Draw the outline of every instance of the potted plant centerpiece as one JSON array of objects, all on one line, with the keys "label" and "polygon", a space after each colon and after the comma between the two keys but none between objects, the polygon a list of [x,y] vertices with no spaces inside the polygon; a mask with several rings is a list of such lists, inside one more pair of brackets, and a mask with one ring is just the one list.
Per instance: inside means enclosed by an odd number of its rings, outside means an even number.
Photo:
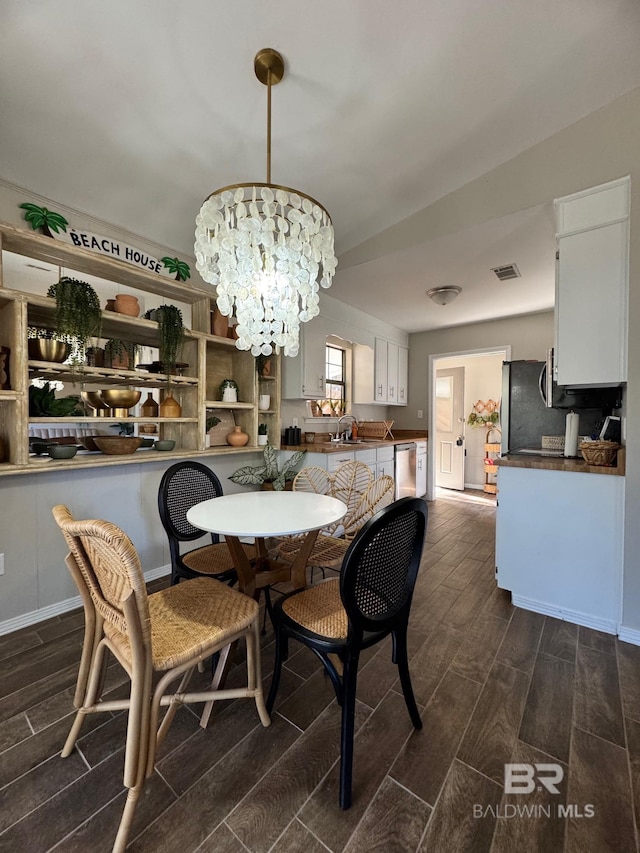
[{"label": "potted plant centerpiece", "polygon": [[87,283],[64,275],[58,282],[50,286],[47,292],[47,296],[56,300],[56,330],[59,336],[68,336],[75,345],[75,352],[71,355],[76,363],[84,363],[87,346],[90,338],[99,336],[101,327],[102,313],[99,298],[93,287]]},{"label": "potted plant centerpiece", "polygon": [[276,450],[268,443],[264,449],[264,463],[259,466],[242,466],[228,478],[233,482],[242,485],[261,485],[263,489],[284,490],[291,489],[293,480],[295,476],[297,467],[304,457],[307,451],[303,450],[294,452],[290,458],[283,464],[281,469],[278,468]]}]

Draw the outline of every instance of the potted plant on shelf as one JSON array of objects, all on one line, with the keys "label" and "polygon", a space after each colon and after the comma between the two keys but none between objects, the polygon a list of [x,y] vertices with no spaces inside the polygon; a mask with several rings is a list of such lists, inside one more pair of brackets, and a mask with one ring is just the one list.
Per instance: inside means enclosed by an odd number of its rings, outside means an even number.
[{"label": "potted plant on shelf", "polygon": [[137,344],[119,339],[109,339],[106,343],[104,349],[104,358],[106,366],[116,369],[134,369],[139,350],[139,346]]},{"label": "potted plant on shelf", "polygon": [[268,441],[268,425],[265,423],[260,423],[258,426],[258,438],[257,442],[259,446],[267,445]]},{"label": "potted plant on shelf", "polygon": [[86,348],[90,338],[99,336],[102,318],[102,313],[98,296],[93,287],[87,283],[64,275],[58,282],[50,286],[47,292],[47,296],[56,299],[56,330],[58,335],[71,337],[77,348],[75,359],[84,364]]},{"label": "potted plant on shelf", "polygon": [[295,476],[297,467],[304,457],[307,450],[297,451],[278,469],[276,450],[268,443],[264,449],[264,463],[260,466],[243,466],[233,473],[229,478],[232,482],[242,485],[261,485],[263,489],[283,490],[292,488],[292,482]]},{"label": "potted plant on shelf", "polygon": [[174,371],[180,349],[184,341],[184,325],[181,311],[175,305],[161,305],[155,311],[155,318],[158,323],[160,339],[159,352],[159,359],[162,365],[162,370],[169,375]]},{"label": "potted plant on shelf", "polygon": [[219,388],[221,400],[225,402],[238,402],[238,391],[239,391],[237,383],[232,379],[224,379],[220,385]]},{"label": "potted plant on shelf", "polygon": [[45,381],[41,379],[32,379],[29,388],[29,417],[68,417],[74,415],[80,415],[84,413],[79,396],[70,396],[62,398],[56,398],[55,391],[63,389],[64,385],[59,381]]}]

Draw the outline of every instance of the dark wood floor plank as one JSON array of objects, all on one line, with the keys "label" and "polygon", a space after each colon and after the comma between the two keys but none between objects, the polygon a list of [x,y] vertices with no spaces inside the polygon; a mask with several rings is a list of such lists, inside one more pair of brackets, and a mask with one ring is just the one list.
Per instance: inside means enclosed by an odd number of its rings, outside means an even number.
[{"label": "dark wood floor plank", "polygon": [[485,616],[482,612],[472,623],[462,644],[452,662],[451,668],[464,677],[483,684],[487,676],[499,647],[504,637],[507,627],[507,621],[494,616]]},{"label": "dark wood floor plank", "polygon": [[453,572],[448,575],[443,582],[443,584],[462,591],[474,578],[482,570],[483,561],[474,558],[473,556],[467,555],[457,564]]},{"label": "dark wood floor plank", "polygon": [[32,729],[27,719],[26,715],[22,713],[17,715],[5,722],[0,726],[0,753],[31,736]]},{"label": "dark wood floor plank", "polygon": [[537,656],[519,735],[521,740],[566,763],[569,759],[569,755],[574,694],[575,668],[573,663],[541,653]]},{"label": "dark wood floor plank", "polygon": [[466,631],[482,609],[484,603],[493,592],[494,582],[490,579],[480,584],[468,584],[460,594],[455,602],[442,617],[442,624]]},{"label": "dark wood floor plank", "polygon": [[297,690],[279,705],[278,712],[288,720],[302,730],[307,729],[324,709],[335,700],[335,692],[330,680],[322,666],[317,670],[300,685]]},{"label": "dark wood floor plank", "polygon": [[193,851],[210,835],[212,828],[216,827],[264,776],[269,773],[300,735],[298,731],[281,717],[276,714],[270,727],[255,729],[220,761],[201,777],[149,827],[147,831],[130,845],[129,853],[174,853],[178,851]]},{"label": "dark wood floor plank", "polygon": [[27,710],[31,707],[47,698],[57,694],[69,686],[76,684],[78,671],[78,663],[72,664],[53,672],[46,677],[36,681],[28,680],[13,692],[0,699],[0,724],[19,713]]},{"label": "dark wood floor plank", "polygon": [[577,657],[575,706],[575,724],[582,729],[624,747],[625,740],[616,657],[587,647],[579,645]]},{"label": "dark wood floor plank", "polygon": [[[567,798],[567,765],[559,763],[563,774],[562,779],[557,785],[558,794],[551,793],[542,785],[536,785],[531,793],[504,794],[500,806],[500,817],[497,821],[495,833],[490,853],[563,853],[566,820],[559,812],[558,805],[566,806]],[[549,756],[520,741],[519,740],[511,757],[513,763],[536,765],[550,763]]]},{"label": "dark wood floor plank", "polygon": [[544,623],[545,617],[540,614],[516,608],[511,620],[503,642],[497,654],[497,661],[528,673],[532,672]]},{"label": "dark wood floor plank", "polygon": [[640,723],[627,717],[625,721],[627,740],[627,751],[630,771],[633,805],[636,823],[636,827],[640,827]]},{"label": "dark wood floor plank", "polygon": [[319,839],[333,851],[343,850],[412,729],[412,725],[402,697],[391,691],[372,713],[365,724],[355,737],[353,771],[353,800],[351,808],[345,812],[338,806],[339,783],[339,767],[337,762],[302,809],[298,817]]},{"label": "dark wood floor plank", "polygon": [[[259,782],[225,820],[246,847],[255,853],[264,853],[269,850],[297,814],[310,795],[340,756],[340,710],[335,702],[321,714],[317,721],[302,734],[288,752],[271,769],[269,774]],[[356,726],[361,726],[370,711],[357,702],[356,707]],[[337,788],[333,793],[337,799]]]},{"label": "dark wood floor plank", "polygon": [[38,682],[66,667],[79,662],[81,653],[82,631],[75,631],[53,642],[37,646],[11,659],[11,665],[4,668],[3,678],[0,682],[0,697],[5,698],[28,682]]},{"label": "dark wood floor plank", "polygon": [[618,640],[617,645],[617,656],[622,697],[625,716],[640,722],[640,647]]},{"label": "dark wood floor plank", "polygon": [[578,641],[580,644],[604,653],[615,655],[616,651],[616,636],[583,626],[579,626],[578,631]]},{"label": "dark wood floor plank", "polygon": [[[413,689],[416,700],[419,705],[426,705],[456,654],[462,642],[464,636],[462,632],[448,626],[440,625],[431,634],[417,653],[410,660],[410,670]],[[398,681],[394,689],[401,690]]]},{"label": "dark wood floor plank", "polygon": [[491,670],[474,711],[464,737],[457,754],[458,758],[480,772],[500,783],[504,777],[504,764],[510,760],[523,715],[530,678],[518,670],[496,662]]},{"label": "dark wood floor plank", "polygon": [[[456,759],[452,765],[440,798],[428,824],[425,836],[419,849],[420,853],[471,853],[483,853],[490,850],[496,819],[487,809],[492,806],[494,811],[501,798],[502,788],[482,775]],[[482,816],[477,816],[474,812],[474,808],[479,809]]]},{"label": "dark wood floor plank", "polygon": [[22,653],[26,650],[42,645],[42,640],[32,625],[30,630],[24,630],[8,634],[0,637],[0,661],[4,661]]},{"label": "dark wood floor plank", "polygon": [[516,609],[511,602],[511,593],[505,590],[496,587],[483,605],[482,610],[483,615],[492,615],[510,621]]},{"label": "dark wood floor plank", "polygon": [[388,774],[431,806],[435,804],[474,708],[481,689],[479,685],[449,670],[445,675],[422,714],[423,728],[412,732]]},{"label": "dark wood floor plank", "polygon": [[[246,853],[246,849],[226,825],[222,823],[216,829],[198,848],[198,853]],[[314,853],[313,848],[305,848],[308,853]]]},{"label": "dark wood floor plank", "polygon": [[571,663],[575,663],[576,652],[577,648],[578,626],[571,623],[550,617],[546,617],[540,644],[540,652],[565,660]]},{"label": "dark wood floor plank", "polygon": [[599,853],[635,853],[636,847],[626,751],[617,746],[576,727],[573,734],[567,799],[569,804],[576,804],[584,814],[584,807],[588,804],[593,806],[593,818],[577,817],[568,820],[565,853],[582,853],[593,850]]},{"label": "dark wood floor plank", "polygon": [[37,628],[38,635],[44,643],[57,639],[77,630],[84,627],[85,621],[84,610],[80,609],[66,613],[60,616],[57,622],[41,627]]},{"label": "dark wood floor plank", "polygon": [[[298,819],[294,819],[289,825],[283,834],[277,841],[272,849],[278,853],[309,853],[326,853],[327,849]],[[243,846],[243,851],[247,850]]]},{"label": "dark wood floor plank", "polygon": [[398,676],[398,669],[391,659],[392,651],[391,641],[386,641],[378,646],[379,652],[358,670],[357,699],[372,709],[376,707],[395,682]]},{"label": "dark wood floor plank", "polygon": [[359,853],[359,851],[371,851],[371,853],[404,853],[416,850],[432,811],[430,807],[387,777],[382,784],[345,849],[345,853]]}]

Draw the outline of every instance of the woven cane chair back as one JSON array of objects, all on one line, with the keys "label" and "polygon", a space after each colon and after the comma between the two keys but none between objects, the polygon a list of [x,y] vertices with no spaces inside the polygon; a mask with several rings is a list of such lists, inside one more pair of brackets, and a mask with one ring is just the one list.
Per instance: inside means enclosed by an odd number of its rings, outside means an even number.
[{"label": "woven cane chair back", "polygon": [[366,523],[347,551],[341,570],[340,594],[350,622],[361,631],[383,631],[392,626],[404,612],[408,615],[420,561],[426,527],[427,508],[423,500],[415,498],[404,498],[386,507]]},{"label": "woven cane chair back", "polygon": [[358,528],[352,523],[352,517],[361,505],[363,496],[373,481],[373,474],[370,468],[363,463],[356,461],[348,461],[339,466],[333,474],[315,466],[302,469],[294,479],[293,484],[293,490],[325,494],[341,500],[347,507],[347,512],[343,518],[323,530],[324,534],[334,536],[343,536],[346,532],[352,530],[354,534]]},{"label": "woven cane chair back", "polygon": [[124,612],[124,603],[133,593],[139,622],[137,627],[146,647],[150,647],[149,613],[146,588],[143,572],[136,550],[128,536],[119,528],[112,523],[100,520],[75,520],[66,506],[60,505],[53,508],[53,515],[61,530],[87,584],[95,609],[104,621],[104,632],[115,642],[118,637],[128,646],[131,627],[127,622]]},{"label": "woven cane chair back", "polygon": [[182,542],[196,540],[203,536],[202,531],[189,523],[186,517],[187,512],[194,504],[221,496],[223,491],[220,481],[216,474],[204,465],[194,461],[187,461],[174,464],[164,473],[159,487],[158,502],[161,521],[169,537]]}]

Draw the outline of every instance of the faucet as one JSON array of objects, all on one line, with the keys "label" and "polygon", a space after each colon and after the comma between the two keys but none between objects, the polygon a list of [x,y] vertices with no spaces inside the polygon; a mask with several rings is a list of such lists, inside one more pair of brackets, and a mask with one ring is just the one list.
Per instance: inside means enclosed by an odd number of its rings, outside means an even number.
[{"label": "faucet", "polygon": [[[356,422],[357,418],[351,414],[347,414],[340,417],[337,424],[336,441],[340,441],[341,437],[340,428],[341,423],[347,418],[351,419],[352,422]],[[346,438],[347,432],[345,429],[344,435]]]}]

